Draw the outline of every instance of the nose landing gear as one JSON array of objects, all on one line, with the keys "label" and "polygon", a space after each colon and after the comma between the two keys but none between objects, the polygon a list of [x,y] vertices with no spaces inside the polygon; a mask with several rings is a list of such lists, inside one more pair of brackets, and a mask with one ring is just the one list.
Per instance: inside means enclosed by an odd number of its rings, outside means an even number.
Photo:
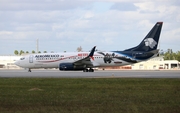
[{"label": "nose landing gear", "polygon": [[31,72],[31,69],[29,68],[27,68],[28,72]]}]

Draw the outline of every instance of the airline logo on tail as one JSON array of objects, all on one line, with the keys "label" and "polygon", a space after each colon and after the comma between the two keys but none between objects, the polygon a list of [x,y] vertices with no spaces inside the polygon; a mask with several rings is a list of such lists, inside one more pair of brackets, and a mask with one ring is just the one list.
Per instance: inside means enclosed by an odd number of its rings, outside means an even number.
[{"label": "airline logo on tail", "polygon": [[157,42],[152,38],[148,38],[144,40],[146,46],[149,46],[152,50],[157,44]]}]

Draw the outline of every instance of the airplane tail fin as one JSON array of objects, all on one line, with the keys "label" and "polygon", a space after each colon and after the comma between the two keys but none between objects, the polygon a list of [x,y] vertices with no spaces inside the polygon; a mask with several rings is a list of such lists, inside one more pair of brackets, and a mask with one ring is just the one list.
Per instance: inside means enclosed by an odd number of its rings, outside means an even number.
[{"label": "airplane tail fin", "polygon": [[128,49],[124,50],[127,51],[144,51],[148,52],[149,51],[156,50],[158,45],[160,35],[162,26],[163,24],[163,22],[157,22],[151,30],[142,41],[138,46]]}]

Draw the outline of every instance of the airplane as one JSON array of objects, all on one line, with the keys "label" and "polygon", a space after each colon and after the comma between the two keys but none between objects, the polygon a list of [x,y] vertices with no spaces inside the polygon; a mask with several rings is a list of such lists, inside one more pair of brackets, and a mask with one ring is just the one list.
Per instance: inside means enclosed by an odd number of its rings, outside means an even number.
[{"label": "airplane", "polygon": [[40,68],[57,68],[61,71],[73,71],[80,70],[84,72],[94,72],[94,68],[98,67],[115,66],[120,66],[129,65],[143,61],[145,61],[151,58],[158,56],[159,52],[159,49],[157,49],[160,36],[161,30],[163,23],[164,22],[157,22],[146,36],[140,43],[140,44],[134,47],[127,49],[123,51],[107,51],[109,52],[96,51],[96,46],[94,46],[90,52],[85,52],[55,53],[48,53],[32,54],[24,56],[14,63],[17,65],[17,66],[28,69],[28,72],[31,72],[31,69]]}]

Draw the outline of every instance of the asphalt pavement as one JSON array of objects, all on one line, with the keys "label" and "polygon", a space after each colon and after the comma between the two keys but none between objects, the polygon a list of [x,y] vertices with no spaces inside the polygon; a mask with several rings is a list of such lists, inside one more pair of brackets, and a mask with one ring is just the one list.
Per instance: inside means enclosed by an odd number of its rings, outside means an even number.
[{"label": "asphalt pavement", "polygon": [[73,71],[61,71],[53,69],[52,70],[40,69],[41,70],[37,69],[32,70],[32,72],[27,72],[27,70],[6,70],[2,70],[1,68],[0,73],[0,78],[5,77],[9,78],[22,77],[30,77],[47,78],[180,78],[180,70],[96,70],[95,72],[91,72]]}]

